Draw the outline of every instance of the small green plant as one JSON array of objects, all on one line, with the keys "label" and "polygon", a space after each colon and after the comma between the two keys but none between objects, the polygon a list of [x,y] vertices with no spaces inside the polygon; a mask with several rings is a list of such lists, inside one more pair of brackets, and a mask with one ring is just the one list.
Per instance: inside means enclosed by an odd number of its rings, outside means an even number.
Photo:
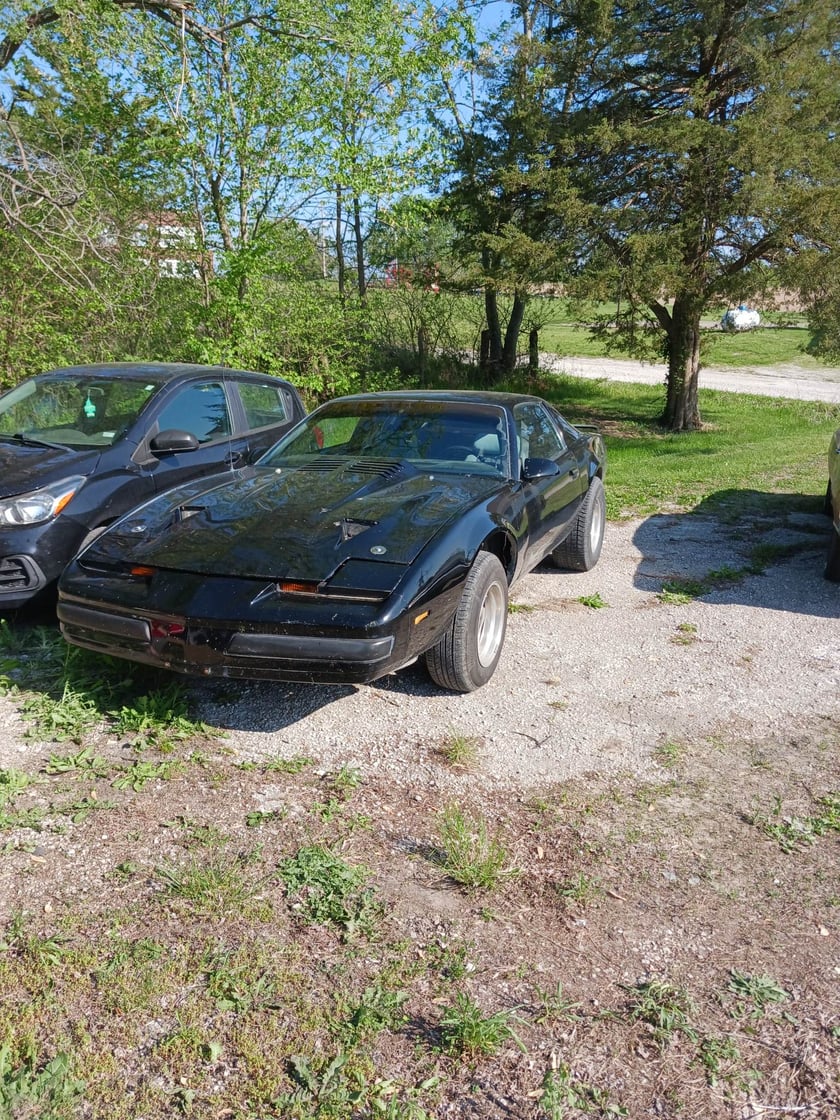
[{"label": "small green plant", "polygon": [[708,587],[703,581],[674,578],[665,582],[657,596],[660,601],[669,605],[684,605],[707,593]]},{"label": "small green plant", "polygon": [[663,1046],[669,1044],[675,1034],[680,1031],[694,1042],[696,1034],[690,1023],[690,1016],[694,1011],[694,1005],[687,992],[664,980],[653,979],[625,989],[633,994],[629,1006],[630,1021],[640,1021],[649,1025],[656,1040]]},{"label": "small green plant", "polygon": [[523,1053],[526,1049],[513,1028],[515,1017],[511,1012],[501,1011],[491,1015],[484,1015],[480,1007],[465,993],[458,993],[454,1004],[445,1009],[440,1021],[443,1050],[449,1054],[466,1057],[473,1057],[495,1054],[503,1044],[512,1040]]},{"label": "small green plant", "polygon": [[682,761],[686,752],[686,748],[684,744],[671,740],[667,740],[659,744],[654,748],[653,755],[657,762],[664,767],[669,768],[673,768],[679,765]]},{"label": "small green plant", "polygon": [[14,800],[20,792],[32,784],[34,780],[32,776],[24,772],[13,769],[0,769],[0,806],[4,806]]},{"label": "small green plant", "polygon": [[15,1055],[8,1040],[0,1048],[0,1115],[12,1118],[36,1117],[40,1120],[57,1120],[72,1113],[85,1087],[85,1083],[74,1076],[71,1061],[67,1054],[59,1053],[44,1065],[40,1065],[34,1047],[26,1046],[22,1055]]},{"label": "small green plant", "polygon": [[194,859],[181,866],[162,866],[156,869],[156,875],[170,896],[187,901],[198,913],[219,915],[232,911],[247,913],[256,890],[255,886],[244,873],[244,861],[236,857],[227,857],[219,853],[214,853],[210,859],[202,862]]},{"label": "small green plant", "polygon": [[108,764],[105,759],[94,755],[92,748],[88,746],[75,753],[64,755],[52,754],[44,767],[44,772],[51,775],[78,772],[91,776],[100,777],[108,773]]},{"label": "small green plant", "polygon": [[282,860],[277,873],[285,885],[295,910],[314,923],[339,926],[348,937],[358,932],[371,933],[381,912],[374,890],[367,885],[370,875],[368,869],[362,866],[351,866],[325,846],[302,847],[294,858]]},{"label": "small green plant", "polygon": [[730,973],[728,991],[736,997],[735,1014],[744,1014],[749,1010],[750,1017],[756,1019],[762,1017],[769,1006],[785,1002],[790,998],[790,994],[769,976],[743,973],[733,969]]},{"label": "small green plant", "polygon": [[588,608],[596,610],[606,608],[609,606],[608,602],[602,598],[600,592],[596,592],[590,595],[585,595],[578,597],[577,601]]},{"label": "small green plant", "polygon": [[495,888],[506,873],[505,866],[508,861],[508,853],[498,837],[490,836],[486,820],[482,817],[468,818],[457,805],[450,805],[443,811],[439,831],[444,854],[440,864],[451,878],[471,890],[479,889],[489,891]]},{"label": "small green plant", "polygon": [[282,758],[276,758],[268,760],[262,767],[264,772],[274,772],[293,775],[301,772],[307,767],[313,765],[313,760],[306,756],[294,756],[288,759]]},{"label": "small green plant", "polygon": [[148,782],[158,780],[170,780],[184,768],[177,762],[162,762],[157,764],[141,760],[138,760],[125,769],[113,780],[112,784],[115,788],[123,790],[128,789],[138,792],[143,789]]},{"label": "small green plant", "polygon": [[535,605],[510,601],[508,602],[508,614],[529,613],[534,612],[536,609]]},{"label": "small green plant", "polygon": [[128,745],[137,750],[153,748],[163,751],[170,751],[176,743],[195,737],[209,735],[209,728],[202,722],[191,719],[188,710],[188,694],[184,685],[176,681],[164,687],[135,697],[110,714],[115,734],[128,737]]},{"label": "small green plant", "polygon": [[557,892],[565,901],[567,905],[585,906],[604,893],[599,879],[580,872],[573,877],[557,884]]},{"label": "small green plant", "polygon": [[543,1077],[539,1099],[541,1109],[546,1113],[550,1120],[564,1120],[575,1113],[591,1114],[596,1113],[602,1116],[627,1116],[627,1110],[622,1106],[610,1101],[609,1096],[604,1090],[575,1078],[570,1068],[554,1058],[552,1064]]},{"label": "small green plant", "polygon": [[349,766],[345,764],[341,768],[331,779],[331,784],[334,790],[346,798],[350,792],[358,788],[361,783],[362,778],[361,771],[357,768]]},{"label": "small green plant", "polygon": [[558,981],[554,991],[536,988],[536,995],[540,1005],[540,1009],[535,1020],[538,1024],[542,1025],[565,1019],[577,1019],[581,1004],[568,1000],[564,993],[562,983]]},{"label": "small green plant", "polygon": [[708,1036],[703,1038],[698,1048],[695,1064],[703,1067],[708,1084],[714,1087],[721,1082],[729,1083],[741,1089],[747,1089],[750,1083],[758,1077],[755,1071],[751,1071],[744,1077],[740,1071],[741,1055],[740,1050],[730,1035]]},{"label": "small green plant", "polygon": [[456,768],[469,769],[473,767],[477,761],[480,742],[479,737],[452,732],[435,748],[435,753],[449,765]]},{"label": "small green plant", "polygon": [[85,689],[77,689],[69,681],[65,681],[61,696],[58,700],[46,693],[36,693],[27,698],[22,705],[22,712],[33,725],[26,735],[31,738],[47,739],[58,742],[69,741],[81,744],[83,737],[101,722],[102,716],[95,701]]},{"label": "small green plant", "polygon": [[831,792],[815,801],[820,811],[812,815],[800,817],[782,814],[782,802],[779,796],[775,796],[772,810],[768,813],[755,812],[750,821],[769,837],[775,840],[784,853],[788,854],[814,843],[828,831],[840,832],[840,794]]},{"label": "small green plant", "polygon": [[683,645],[690,645],[697,641],[697,634],[698,628],[695,624],[687,622],[682,622],[676,628],[676,633],[671,637],[671,641],[676,644]]},{"label": "small green plant", "polygon": [[366,987],[358,1003],[347,1009],[345,1022],[343,1026],[352,1041],[368,1039],[386,1029],[396,1029],[408,1020],[403,1008],[409,997],[408,991],[403,989],[391,989],[379,979],[375,983]]}]

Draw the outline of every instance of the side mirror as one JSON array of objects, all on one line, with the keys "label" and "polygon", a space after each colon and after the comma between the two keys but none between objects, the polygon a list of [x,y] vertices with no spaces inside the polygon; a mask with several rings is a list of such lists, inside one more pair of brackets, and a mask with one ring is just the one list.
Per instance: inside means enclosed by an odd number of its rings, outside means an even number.
[{"label": "side mirror", "polygon": [[177,429],[166,429],[154,437],[149,444],[150,450],[155,454],[196,451],[199,446],[199,441],[193,433]]},{"label": "side mirror", "polygon": [[555,477],[561,473],[561,469],[553,459],[535,457],[526,459],[522,469],[522,480],[528,482],[546,478]]}]

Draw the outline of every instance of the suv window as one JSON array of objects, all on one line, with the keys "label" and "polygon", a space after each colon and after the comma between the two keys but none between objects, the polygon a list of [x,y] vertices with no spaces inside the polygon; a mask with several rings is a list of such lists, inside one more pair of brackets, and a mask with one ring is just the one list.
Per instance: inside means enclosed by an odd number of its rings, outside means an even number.
[{"label": "suv window", "polygon": [[204,383],[186,386],[178,394],[176,398],[164,406],[158,417],[159,430],[176,429],[193,433],[200,443],[206,443],[231,434],[231,426],[226,397],[223,386],[218,383]]},{"label": "suv window", "polygon": [[240,382],[238,386],[241,399],[246,416],[248,428],[255,429],[284,422],[289,419],[288,409],[282,387],[246,382]]}]

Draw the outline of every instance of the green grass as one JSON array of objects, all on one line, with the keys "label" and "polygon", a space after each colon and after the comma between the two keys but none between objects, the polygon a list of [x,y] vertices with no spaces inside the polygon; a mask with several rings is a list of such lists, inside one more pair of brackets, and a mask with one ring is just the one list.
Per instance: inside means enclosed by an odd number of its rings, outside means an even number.
[{"label": "green grass", "polygon": [[700,389],[700,410],[704,428],[698,432],[672,433],[659,424],[663,403],[663,388],[550,375],[539,380],[532,390],[552,401],[571,422],[597,424],[605,435],[607,448],[606,495],[610,519],[700,508],[735,522],[750,514],[776,516],[796,511],[820,512],[827,480],[827,454],[830,436],[840,423],[840,407],[824,403],[760,397]]}]

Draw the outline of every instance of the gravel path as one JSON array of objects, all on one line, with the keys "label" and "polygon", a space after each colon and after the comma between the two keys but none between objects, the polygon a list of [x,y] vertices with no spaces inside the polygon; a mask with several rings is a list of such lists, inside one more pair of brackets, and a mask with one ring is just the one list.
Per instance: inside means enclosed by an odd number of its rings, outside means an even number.
[{"label": "gravel path", "polygon": [[[700,387],[760,395],[840,403],[840,369],[829,366],[814,368],[791,364],[737,368],[703,368],[700,374]],[[564,357],[548,354],[540,354],[541,368],[589,379],[605,378],[611,380],[649,384],[665,384],[667,367],[663,365],[606,358]]]},{"label": "gravel path", "polygon": [[[242,687],[235,700],[220,701],[212,690],[203,694],[202,717],[229,730],[228,745],[242,758],[307,754],[327,769],[346,765],[404,780],[407,774],[420,786],[474,782],[479,778],[512,790],[538,787],[592,771],[646,773],[655,767],[651,752],[669,741],[707,739],[724,749],[728,739],[760,741],[779,732],[791,735],[840,718],[840,588],[821,579],[829,521],[817,515],[793,515],[770,532],[727,535],[714,519],[676,514],[609,525],[602,560],[591,573],[569,574],[544,566],[515,586],[513,600],[523,608],[510,614],[507,639],[499,669],[486,687],[465,696],[437,692],[418,664],[371,686],[356,688],[253,684]],[[795,554],[765,571],[682,605],[666,604],[656,596],[665,579],[703,576],[712,569],[743,567],[748,551],[763,540],[797,547]],[[461,778],[442,767],[433,750],[454,734],[477,737],[480,744],[478,772]],[[597,594],[609,605],[595,610],[578,600]]]}]

